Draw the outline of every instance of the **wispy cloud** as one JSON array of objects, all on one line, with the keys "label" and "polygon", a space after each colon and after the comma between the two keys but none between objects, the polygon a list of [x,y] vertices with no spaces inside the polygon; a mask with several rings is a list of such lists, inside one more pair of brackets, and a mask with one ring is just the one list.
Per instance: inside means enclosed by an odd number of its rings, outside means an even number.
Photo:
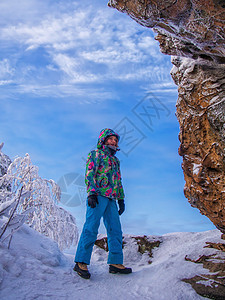
[{"label": "wispy cloud", "polygon": [[11,67],[10,63],[8,59],[2,59],[4,60],[0,61],[0,79],[4,78],[5,79],[9,78],[10,77],[15,73],[15,69]]},{"label": "wispy cloud", "polygon": [[59,54],[57,54],[53,56],[53,60],[60,70],[62,71],[68,76],[67,81],[68,83],[68,78],[70,83],[77,83],[94,82],[98,80],[98,76],[96,74],[92,73],[88,70],[85,71],[87,72],[83,72],[83,67],[81,63],[77,60],[72,57],[65,54],[57,53]]},{"label": "wispy cloud", "polygon": [[[141,27],[131,20],[122,16],[106,6],[102,9],[91,4],[87,7],[77,7],[77,1],[70,1],[70,8],[63,7],[60,15],[56,9],[48,10],[47,5],[52,5],[48,1],[42,6],[33,0],[31,12],[35,17],[34,22],[27,16],[23,21],[18,18],[18,23],[13,25],[4,18],[4,23],[0,32],[0,40],[6,45],[3,54],[5,66],[7,61],[9,73],[3,72],[1,78],[1,84],[8,84],[12,83],[19,85],[18,92],[25,93],[38,90],[39,86],[43,87],[42,93],[53,93],[58,90],[57,95],[68,95],[68,91],[77,90],[76,84],[97,84],[101,82],[120,81],[126,81],[156,82],[160,77],[162,84],[169,81],[168,77],[163,77],[164,73],[169,73],[170,65],[160,65],[164,58],[158,51],[158,44],[154,39],[153,33],[149,30]],[[39,54],[40,50],[45,61],[36,61],[29,58],[25,67],[20,61]],[[7,47],[11,48],[14,44],[16,53],[8,54]],[[29,1],[23,0],[22,6],[29,10]],[[15,65],[17,66],[17,72],[12,73]],[[57,5],[62,8],[59,1]],[[7,10],[5,5],[3,12]]]}]

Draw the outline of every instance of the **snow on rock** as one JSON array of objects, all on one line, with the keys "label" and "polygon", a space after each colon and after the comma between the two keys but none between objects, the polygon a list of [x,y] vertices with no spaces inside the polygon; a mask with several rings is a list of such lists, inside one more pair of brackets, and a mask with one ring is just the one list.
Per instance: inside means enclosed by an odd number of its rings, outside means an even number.
[{"label": "snow on rock", "polygon": [[144,245],[150,245],[145,241],[152,242],[160,241],[160,244],[152,249],[151,265],[149,262],[149,257],[147,249],[140,246],[141,237],[124,235],[124,265],[132,267],[133,273],[128,275],[108,274],[107,252],[95,245],[89,269],[91,273],[91,280],[85,280],[79,277],[73,270],[75,249],[67,251],[67,254],[61,252],[56,243],[24,224],[13,236],[9,250],[6,246],[8,244],[0,243],[0,300],[58,299],[108,299],[129,299],[173,300],[204,299],[195,292],[191,285],[182,281],[183,278],[189,278],[207,271],[200,265],[184,259],[188,255],[194,259],[203,251],[207,254],[214,253],[215,249],[205,248],[206,242],[221,243],[220,232],[217,230],[200,233],[178,233],[168,234],[161,237],[143,236]]},{"label": "snow on rock", "polygon": [[[147,239],[153,243],[159,241],[159,245],[154,247],[152,253],[151,264],[149,264],[148,250],[142,256],[138,248],[137,240],[135,241],[134,236],[128,235],[124,235],[124,259],[125,265],[132,267],[134,272],[131,276],[135,276],[129,283],[129,287],[126,288],[126,293],[128,289],[132,290],[132,298],[128,299],[142,299],[176,300],[199,299],[204,299],[194,291],[191,286],[186,284],[182,279],[194,277],[197,274],[209,274],[208,270],[203,268],[203,264],[196,264],[184,258],[188,257],[193,259],[197,259],[203,255],[212,255],[218,252],[211,248],[203,248],[207,245],[206,242],[217,243],[222,241],[220,237],[221,233],[217,230],[200,233],[175,233],[163,235],[162,237],[154,237],[148,236]],[[95,245],[93,258],[95,262],[107,261],[107,253],[102,246],[102,250]],[[98,239],[103,240],[104,236],[100,235]]]},{"label": "snow on rock", "polygon": [[[162,242],[162,238],[158,236],[149,236],[143,235],[145,236],[129,235],[124,235],[123,238],[123,246],[124,262],[127,263],[134,263],[140,265],[138,266],[149,264],[152,262],[153,250],[155,247],[159,247],[160,243]],[[107,237],[101,234],[97,236],[99,237],[95,243],[98,247],[95,247],[94,253],[99,252],[98,248],[99,247],[104,250],[108,253]],[[103,255],[106,257],[103,253],[101,253],[103,254],[99,257],[101,261]]]}]

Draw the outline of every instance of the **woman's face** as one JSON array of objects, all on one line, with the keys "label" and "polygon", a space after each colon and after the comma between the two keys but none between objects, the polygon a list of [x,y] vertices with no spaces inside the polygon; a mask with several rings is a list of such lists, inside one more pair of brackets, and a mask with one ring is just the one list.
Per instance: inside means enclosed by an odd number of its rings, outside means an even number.
[{"label": "woman's face", "polygon": [[105,145],[109,145],[113,146],[118,147],[118,140],[116,136],[110,136],[106,138]]}]

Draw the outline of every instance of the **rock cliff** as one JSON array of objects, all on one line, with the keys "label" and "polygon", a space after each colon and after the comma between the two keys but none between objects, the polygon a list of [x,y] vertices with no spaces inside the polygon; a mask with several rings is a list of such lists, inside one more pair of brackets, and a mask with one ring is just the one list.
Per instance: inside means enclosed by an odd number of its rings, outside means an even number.
[{"label": "rock cliff", "polygon": [[191,205],[198,208],[202,214],[206,215],[221,232],[225,233],[225,46],[225,35],[224,31],[225,15],[225,0],[204,0],[200,1],[194,0],[111,0],[108,5],[126,13],[141,25],[152,28],[157,34],[156,38],[159,42],[161,52],[166,54],[173,55],[172,59],[173,67],[171,73],[174,81],[178,86],[177,116],[180,126],[180,132],[179,136],[180,142],[179,154],[183,157],[183,170],[186,183],[184,192]]}]

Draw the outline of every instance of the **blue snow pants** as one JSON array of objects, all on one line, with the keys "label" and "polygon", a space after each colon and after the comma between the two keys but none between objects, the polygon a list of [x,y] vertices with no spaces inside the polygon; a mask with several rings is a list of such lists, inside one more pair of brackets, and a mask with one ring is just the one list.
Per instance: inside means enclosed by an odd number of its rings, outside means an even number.
[{"label": "blue snow pants", "polygon": [[118,212],[116,201],[102,196],[98,196],[98,203],[95,208],[92,208],[87,205],[86,217],[86,221],[83,228],[78,245],[75,258],[75,262],[79,262],[87,264],[90,264],[91,255],[94,244],[97,238],[98,230],[100,223],[101,217],[103,217],[103,221],[107,231],[108,245],[109,252],[107,264],[123,264],[122,239],[122,234],[121,225]]}]

